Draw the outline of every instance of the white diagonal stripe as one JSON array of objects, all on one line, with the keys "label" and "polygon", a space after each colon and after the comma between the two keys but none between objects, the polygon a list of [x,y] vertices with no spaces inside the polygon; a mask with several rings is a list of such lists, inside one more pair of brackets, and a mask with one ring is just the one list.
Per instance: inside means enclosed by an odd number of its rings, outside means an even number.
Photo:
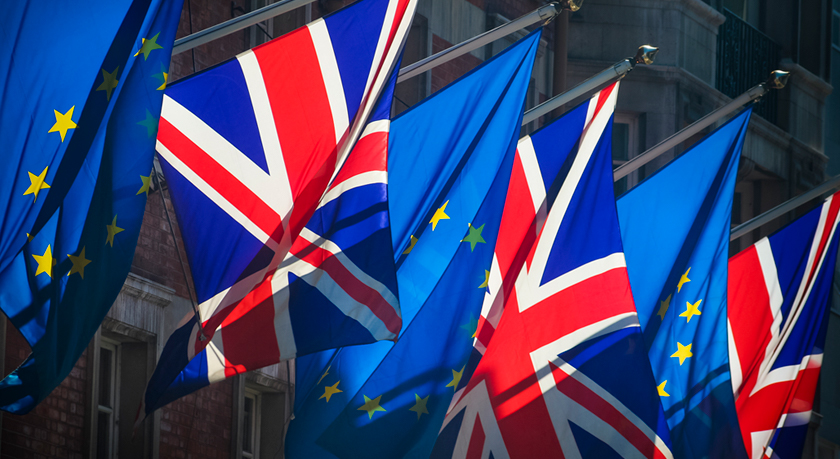
[{"label": "white diagonal stripe", "polygon": [[283,217],[292,208],[293,200],[291,188],[273,113],[260,66],[255,53],[249,50],[236,57],[241,67],[245,81],[247,85],[268,168],[270,175],[275,179],[276,191],[279,195],[278,202],[279,207],[278,212]]},{"label": "white diagonal stripe", "polygon": [[349,126],[349,118],[344,89],[329,32],[323,19],[319,19],[307,25],[319,63],[331,111],[335,136],[335,141],[338,145]]}]

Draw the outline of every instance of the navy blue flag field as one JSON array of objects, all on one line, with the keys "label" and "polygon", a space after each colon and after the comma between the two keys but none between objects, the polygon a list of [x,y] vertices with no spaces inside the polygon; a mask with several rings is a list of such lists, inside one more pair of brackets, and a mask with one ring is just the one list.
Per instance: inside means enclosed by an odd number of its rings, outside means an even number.
[{"label": "navy blue flag field", "polygon": [[417,0],[362,0],[171,87],[165,97],[157,146],[170,186],[198,296],[204,339],[194,316],[170,336],[145,393],[143,415],[211,383],[304,354],[342,346],[394,339],[402,326],[393,259],[390,247],[387,182],[387,150],[395,70]]},{"label": "navy blue flag field", "polygon": [[295,415],[287,435],[286,451],[287,457],[428,457],[447,407],[467,361],[485,289],[524,106],[524,102],[540,36],[538,30],[394,120],[389,143],[389,207],[401,306],[405,327],[396,343],[384,342],[316,354],[297,359],[297,391]]},{"label": "navy blue flag field", "polygon": [[810,427],[822,362],[829,319],[839,239],[837,229],[840,222],[840,193],[835,193],[822,204],[768,237],[762,239],[730,259],[728,288],[730,335],[729,347],[733,385],[742,436],[751,459],[773,458],[794,459],[801,457]]},{"label": "navy blue flag field", "polygon": [[752,109],[747,109],[710,134],[700,142],[617,200],[618,213],[630,281],[661,401],[664,406],[676,458],[743,457],[745,452],[741,439],[732,391],[727,346],[727,270],[732,202],[739,160]]},{"label": "navy blue flag field", "polygon": [[0,308],[31,346],[32,354],[0,383],[0,409],[19,414],[28,412],[67,376],[93,336],[119,292],[131,266],[150,185],[156,131],[174,38],[181,10],[182,1],[147,0],[143,1],[110,1],[93,8],[74,2],[16,2],[6,5],[0,23],[0,66],[6,70],[0,76],[0,141],[4,146],[5,165],[0,171],[0,201],[4,207],[0,213]]}]

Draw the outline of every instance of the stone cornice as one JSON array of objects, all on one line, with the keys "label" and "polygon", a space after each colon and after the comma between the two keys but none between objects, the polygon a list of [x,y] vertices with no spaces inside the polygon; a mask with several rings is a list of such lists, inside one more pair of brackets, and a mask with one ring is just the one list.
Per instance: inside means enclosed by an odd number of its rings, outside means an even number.
[{"label": "stone cornice", "polygon": [[174,289],[147,279],[132,273],[129,273],[121,289],[121,293],[153,304],[163,308],[171,304],[175,291]]}]

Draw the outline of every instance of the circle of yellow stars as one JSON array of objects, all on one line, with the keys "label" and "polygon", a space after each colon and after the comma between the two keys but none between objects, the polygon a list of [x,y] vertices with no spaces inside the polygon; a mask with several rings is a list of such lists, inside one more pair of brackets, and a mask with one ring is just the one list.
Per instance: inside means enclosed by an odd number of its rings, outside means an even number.
[{"label": "circle of yellow stars", "polygon": [[[73,120],[75,104],[65,112],[54,109],[55,122],[46,133],[59,133],[61,144],[66,140],[68,132],[77,128],[77,123]],[[27,170],[29,183],[22,195],[33,195],[33,203],[36,202],[42,190],[51,189],[47,176],[49,171],[48,165],[38,174]],[[49,278],[53,278],[53,269],[58,263],[58,259],[54,257],[51,244],[48,244],[43,254],[31,254],[36,263],[35,276],[46,274]],[[118,66],[111,71],[101,68],[102,80],[95,91],[103,91],[108,102],[119,84],[118,76],[120,67]],[[66,254],[71,264],[67,277],[77,274],[84,280],[85,269],[93,260],[86,258],[86,247],[82,246],[76,254]],[[149,39],[142,38],[142,43],[139,50],[134,54],[135,58],[142,53],[144,60],[147,60],[151,52],[158,49],[164,49],[157,42],[160,32]],[[125,230],[117,225],[117,215],[114,216],[110,224],[106,225],[106,245],[113,246],[116,235]],[[157,120],[146,109],[146,118],[136,124],[146,127],[149,138],[157,131]],[[152,76],[160,82],[155,90],[165,90],[168,80],[168,70],[161,64],[161,72]],[[151,185],[151,174],[147,176],[140,175],[141,186],[135,195],[144,194],[148,196]],[[26,233],[28,243],[33,242],[35,235]]]},{"label": "circle of yellow stars", "polygon": [[[677,343],[677,350],[669,357],[678,359],[681,367],[687,359],[693,357],[692,348],[693,344],[689,343],[685,345],[678,341]],[[686,301],[686,310],[679,314],[679,317],[685,317],[687,324],[691,322],[692,317],[702,315],[700,308],[703,300],[699,299],[693,303]],[[660,306],[657,314],[663,322],[670,307],[673,294],[669,294],[665,300],[660,301]],[[689,275],[691,268],[690,266],[680,278],[677,284],[677,292],[679,293],[684,284],[691,282]],[[665,380],[657,386],[658,395],[662,397],[670,397],[665,388],[669,380]]]}]

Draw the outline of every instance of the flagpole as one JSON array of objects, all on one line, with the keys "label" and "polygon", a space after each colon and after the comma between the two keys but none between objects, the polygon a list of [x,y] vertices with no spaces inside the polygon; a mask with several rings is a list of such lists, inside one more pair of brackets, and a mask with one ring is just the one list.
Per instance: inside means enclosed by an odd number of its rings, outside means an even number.
[{"label": "flagpole", "polygon": [[568,0],[559,4],[555,2],[541,7],[534,11],[510,22],[501,25],[491,30],[467,40],[417,62],[400,70],[397,81],[401,82],[420,74],[432,68],[443,64],[521,29],[525,28],[541,21],[548,23],[565,9],[576,12],[580,7],[582,0]]},{"label": "flagpole", "polygon": [[309,4],[315,0],[283,0],[266,6],[187,36],[177,40],[175,40],[172,52],[173,56],[222,37],[293,10],[297,8]]},{"label": "flagpole", "polygon": [[840,189],[840,174],[811,190],[793,198],[763,213],[732,229],[730,235],[730,240],[734,240],[788,212],[826,193]]},{"label": "flagpole", "polygon": [[627,58],[602,71],[571,89],[546,101],[539,105],[525,112],[522,124],[523,126],[552,111],[584,95],[613,80],[622,78],[640,63],[651,65],[659,48],[648,45],[642,45],[638,50],[635,56]]},{"label": "flagpole", "polygon": [[771,74],[769,79],[751,88],[727,104],[711,112],[689,126],[679,131],[645,152],[618,167],[614,172],[614,181],[617,181],[643,166],[667,151],[693,136],[722,118],[740,108],[744,105],[758,99],[773,89],[783,89],[790,75],[788,71],[774,70]]}]

